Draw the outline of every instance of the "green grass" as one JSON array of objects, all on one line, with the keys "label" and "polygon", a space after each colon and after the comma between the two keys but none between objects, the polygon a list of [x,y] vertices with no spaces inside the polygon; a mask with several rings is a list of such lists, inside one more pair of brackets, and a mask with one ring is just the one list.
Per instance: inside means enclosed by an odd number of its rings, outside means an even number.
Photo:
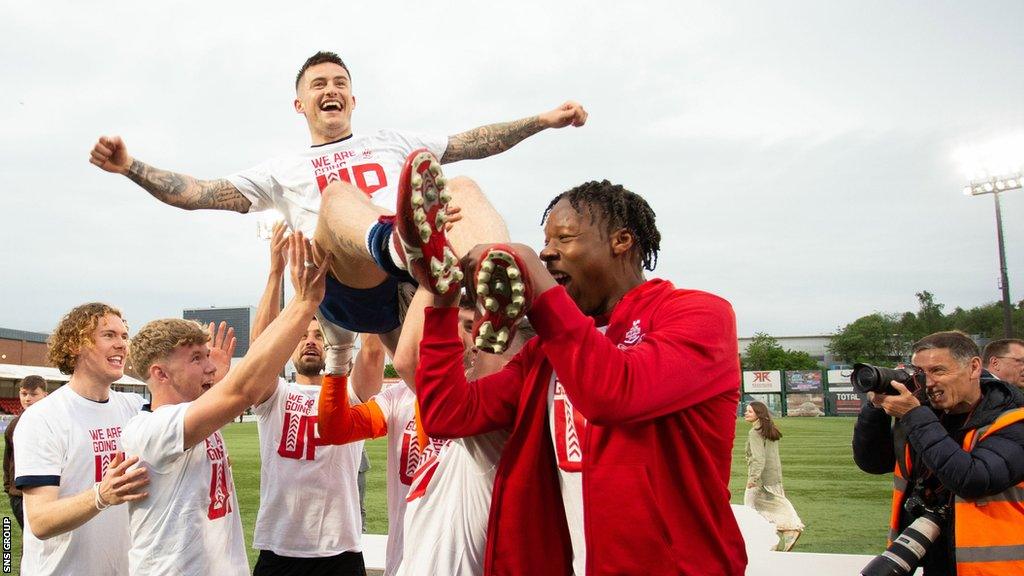
[{"label": "green grass", "polygon": [[[807,527],[795,551],[873,554],[880,552],[885,541],[891,484],[890,475],[874,476],[860,472],[852,462],[851,441],[854,418],[786,418],[778,421],[784,436],[780,448],[787,494]],[[231,424],[224,431],[233,464],[233,470],[251,567],[255,562],[257,552],[250,547],[259,499],[259,449],[255,423]],[[387,442],[384,438],[365,443],[372,467],[367,476],[367,533],[387,533],[385,476]],[[739,419],[733,454],[733,463],[730,487],[733,503],[742,503],[746,472],[744,449],[748,425]],[[15,573],[20,562],[21,532],[13,520],[12,538]],[[0,500],[0,515],[12,517],[7,498]]]}]

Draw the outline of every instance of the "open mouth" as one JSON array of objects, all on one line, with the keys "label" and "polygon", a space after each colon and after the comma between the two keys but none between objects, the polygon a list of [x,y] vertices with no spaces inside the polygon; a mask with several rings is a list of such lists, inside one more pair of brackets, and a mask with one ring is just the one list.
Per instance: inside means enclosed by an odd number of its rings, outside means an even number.
[{"label": "open mouth", "polygon": [[209,390],[213,385],[214,384],[211,380],[210,382],[204,382],[201,386],[201,387],[204,392]]},{"label": "open mouth", "polygon": [[108,363],[112,366],[119,368],[123,368],[124,359],[124,355],[114,355],[116,356],[111,356],[106,359]]},{"label": "open mouth", "polygon": [[934,403],[937,402],[941,402],[942,399],[944,399],[944,392],[941,390],[932,390],[927,393],[929,400]]},{"label": "open mouth", "polygon": [[550,271],[553,278],[558,284],[564,286],[568,284],[571,280],[570,276],[560,271]]},{"label": "open mouth", "polygon": [[326,100],[321,103],[320,108],[322,111],[333,112],[339,112],[343,110],[343,107],[340,101],[334,100]]}]

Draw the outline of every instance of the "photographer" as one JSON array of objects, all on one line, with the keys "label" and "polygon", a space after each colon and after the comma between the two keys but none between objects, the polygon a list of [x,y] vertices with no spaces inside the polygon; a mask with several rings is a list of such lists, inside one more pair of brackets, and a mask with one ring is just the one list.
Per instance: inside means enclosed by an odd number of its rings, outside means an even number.
[{"label": "photographer", "polygon": [[1017,388],[983,374],[977,345],[961,332],[937,332],[914,343],[912,363],[920,372],[914,382],[925,386],[915,394],[897,381],[890,382],[896,394],[869,393],[870,402],[860,412],[853,436],[854,459],[861,469],[871,474],[894,473],[894,488],[889,540],[894,540],[916,519],[927,514],[938,526],[939,532],[921,560],[925,576],[964,574],[979,575],[1024,574],[1024,453],[1024,395]]}]

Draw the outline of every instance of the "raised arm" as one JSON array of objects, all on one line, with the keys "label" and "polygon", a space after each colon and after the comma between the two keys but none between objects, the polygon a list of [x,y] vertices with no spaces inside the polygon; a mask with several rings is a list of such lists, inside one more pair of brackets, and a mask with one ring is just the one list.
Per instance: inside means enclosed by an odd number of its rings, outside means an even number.
[{"label": "raised arm", "polygon": [[553,110],[534,116],[514,121],[499,123],[478,127],[449,137],[447,148],[441,159],[442,164],[468,159],[480,159],[506,151],[525,139],[547,128],[561,128],[571,125],[575,127],[583,126],[587,118],[587,113],[579,103],[568,101]]},{"label": "raised arm", "polygon": [[119,136],[104,136],[99,138],[91,152],[90,162],[103,170],[113,173],[124,175],[147,191],[161,202],[187,210],[205,209],[226,210],[245,213],[249,210],[251,203],[239,190],[226,179],[209,180],[200,180],[190,176],[159,169],[148,165],[128,155],[125,144]]},{"label": "raised arm", "polygon": [[360,334],[361,346],[357,354],[350,378],[352,390],[360,401],[365,402],[382,390],[383,376],[385,361],[385,351],[378,335],[374,334]]},{"label": "raised arm", "polygon": [[525,366],[529,365],[524,358],[531,353],[530,343],[501,370],[471,382],[467,382],[462,362],[464,347],[458,332],[458,294],[452,296],[434,296],[433,305],[425,309],[424,336],[419,349],[419,362],[416,369],[417,398],[420,406],[424,430],[431,438],[462,438],[513,426],[521,391],[528,373]]},{"label": "raised arm", "polygon": [[324,376],[318,403],[318,414],[317,423],[319,440],[322,444],[339,445],[361,440],[381,437],[387,434],[387,423],[383,413],[376,400],[372,398],[365,402],[352,406],[349,399],[346,378],[342,376],[329,374]]},{"label": "raised arm", "polygon": [[277,383],[277,376],[291,354],[324,296],[326,275],[330,262],[330,257],[323,260],[320,268],[312,263],[312,248],[299,231],[290,237],[289,254],[293,284],[296,288],[295,297],[252,345],[246,357],[220,382],[192,403],[185,414],[184,429],[186,449],[200,442],[217,430],[231,421],[247,407],[259,403]]},{"label": "raised arm", "polygon": [[255,342],[262,332],[276,319],[280,312],[282,293],[282,281],[288,257],[289,238],[285,236],[286,228],[284,222],[279,222],[274,225],[270,242],[270,267],[266,286],[259,302],[250,333],[250,342]]}]

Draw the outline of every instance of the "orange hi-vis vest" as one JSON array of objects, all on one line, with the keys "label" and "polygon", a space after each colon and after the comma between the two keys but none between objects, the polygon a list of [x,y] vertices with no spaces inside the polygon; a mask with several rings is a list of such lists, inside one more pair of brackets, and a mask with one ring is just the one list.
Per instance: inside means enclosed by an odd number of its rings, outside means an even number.
[{"label": "orange hi-vis vest", "polygon": [[[956,495],[954,502],[954,542],[958,576],[1007,576],[1024,574],[1024,481],[1000,493],[969,501]],[[889,545],[899,534],[899,517],[911,467],[910,445],[906,442],[902,459],[898,458],[893,477],[894,486],[890,522]],[[1003,428],[1024,420],[1024,408],[1017,408],[1002,413],[990,424],[968,432],[963,441],[963,449],[969,452],[983,439]]]}]

